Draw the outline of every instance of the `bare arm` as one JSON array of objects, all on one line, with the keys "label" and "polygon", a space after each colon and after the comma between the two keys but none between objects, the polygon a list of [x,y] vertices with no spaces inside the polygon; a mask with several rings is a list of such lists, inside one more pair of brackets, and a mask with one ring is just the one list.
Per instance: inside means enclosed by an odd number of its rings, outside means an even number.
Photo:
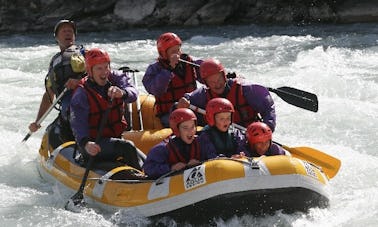
[{"label": "bare arm", "polygon": [[37,131],[41,126],[36,123],[39,121],[40,117],[41,118],[51,105],[55,95],[54,94],[51,88],[47,88],[47,89],[42,98],[37,116],[35,121],[31,123],[30,122],[29,129],[32,133],[33,132]]}]

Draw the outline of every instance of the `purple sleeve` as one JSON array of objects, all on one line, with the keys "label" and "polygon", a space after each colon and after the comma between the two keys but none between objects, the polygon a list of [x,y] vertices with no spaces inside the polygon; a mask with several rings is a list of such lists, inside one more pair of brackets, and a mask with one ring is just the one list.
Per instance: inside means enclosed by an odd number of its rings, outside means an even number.
[{"label": "purple sleeve", "polygon": [[249,146],[249,144],[248,144],[246,139],[245,138],[241,145],[239,149],[239,154],[240,152],[244,152],[244,153],[247,157],[251,157],[251,152]]},{"label": "purple sleeve", "polygon": [[158,97],[165,93],[167,89],[172,77],[172,73],[168,70],[163,68],[159,62],[156,62],[150,65],[149,65],[142,80],[142,82],[147,92]]},{"label": "purple sleeve", "polygon": [[269,150],[269,155],[285,155],[285,152],[283,148],[277,144],[276,143],[272,143]]},{"label": "purple sleeve", "polygon": [[216,158],[218,155],[216,151],[215,147],[211,141],[209,136],[207,132],[206,131],[202,131],[199,137],[200,149],[204,156],[206,156],[208,160],[209,159]]},{"label": "purple sleeve", "polygon": [[197,77],[197,81],[201,82],[200,83],[204,84],[204,80],[203,80],[201,75],[200,74],[200,67],[197,67],[200,66],[202,64],[203,60],[197,59],[199,60],[195,60],[194,63],[194,64],[199,65],[194,67],[196,68],[195,69]]},{"label": "purple sleeve", "polygon": [[87,96],[85,91],[83,87],[78,87],[75,91],[72,97],[70,105],[70,121],[71,127],[77,143],[80,143],[83,138],[89,138],[89,128],[88,123],[89,109],[89,105]]},{"label": "purple sleeve", "polygon": [[[199,108],[204,109],[206,108],[206,91],[205,87],[201,86],[203,87],[198,88],[195,90],[193,92],[184,94],[184,97],[190,101],[190,105],[191,104]],[[198,125],[203,126],[207,125],[205,120],[204,115],[200,114],[201,113],[196,113]]]},{"label": "purple sleeve", "polygon": [[[209,146],[208,146],[210,142],[208,139],[210,138],[205,138],[205,136],[202,138],[198,137],[199,142],[200,146],[200,149],[201,157],[200,161],[205,161],[211,159],[213,159],[217,157],[217,153],[215,151],[214,145],[213,147],[212,144]],[[202,139],[202,143],[201,141]],[[210,146],[210,150],[209,148]]]},{"label": "purple sleeve", "polygon": [[274,102],[267,88],[264,87],[259,85],[253,85],[243,85],[243,93],[249,105],[253,108],[259,113],[260,113],[264,123],[266,123],[274,132],[276,125],[276,118],[275,107]]},{"label": "purple sleeve", "polygon": [[191,104],[200,108],[205,109],[206,105],[206,91],[205,87],[201,86],[203,87],[198,88],[190,93],[188,93],[184,94],[184,97],[189,100]]},{"label": "purple sleeve", "polygon": [[130,76],[126,73],[124,73],[120,71],[112,71],[110,75],[109,76],[109,82],[110,80],[112,84],[119,87],[127,93],[126,97],[124,100],[125,103],[131,103],[137,100],[138,92],[136,88],[129,82],[130,80]]},{"label": "purple sleeve", "polygon": [[237,147],[236,150],[236,154],[240,154],[240,152],[244,152],[248,157],[249,152],[247,151],[246,151],[245,147],[246,141],[245,136],[240,130],[236,129],[234,129],[234,138],[236,142]]},{"label": "purple sleeve", "polygon": [[144,171],[149,177],[153,178],[157,178],[164,174],[169,172],[171,170],[170,166],[168,162],[168,151],[165,142],[161,142],[152,148],[148,154],[143,166]]}]

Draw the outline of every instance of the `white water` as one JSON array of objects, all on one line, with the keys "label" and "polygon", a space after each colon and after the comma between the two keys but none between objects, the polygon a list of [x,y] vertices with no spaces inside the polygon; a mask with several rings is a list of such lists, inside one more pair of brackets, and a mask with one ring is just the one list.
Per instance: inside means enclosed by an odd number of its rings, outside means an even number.
[{"label": "white water", "polygon": [[[280,213],[272,216],[258,218],[249,216],[227,220],[216,220],[218,226],[378,226],[378,157],[377,153],[378,117],[378,28],[374,25],[350,25],[346,26],[292,27],[259,27],[255,26],[206,28],[181,30],[175,30],[184,40],[183,51],[199,58],[215,57],[222,61],[228,70],[240,73],[250,81],[271,87],[290,86],[317,94],[319,101],[319,113],[314,113],[292,106],[273,94],[278,117],[275,140],[290,146],[308,146],[318,149],[338,158],[342,161],[342,166],[338,174],[330,182],[330,209],[312,209],[306,214],[301,213],[289,215]],[[0,37],[0,145],[0,226],[118,226],[143,226],[150,223],[148,219],[135,217],[119,212],[110,215],[91,208],[77,215],[66,211],[62,208],[67,199],[62,198],[57,187],[46,182],[39,176],[36,165],[41,137],[45,127],[57,115],[55,110],[46,118],[40,131],[32,135],[25,144],[19,143],[28,132],[27,125],[35,119],[41,97],[44,91],[43,82],[51,56],[58,51],[51,34]],[[79,34],[78,43],[84,44],[87,48],[97,46],[105,49],[111,54],[113,68],[127,65],[143,72],[137,74],[140,81],[146,68],[156,57],[155,37],[166,30],[134,30],[110,34],[106,33]],[[175,226],[173,220],[160,220],[166,225]]]}]

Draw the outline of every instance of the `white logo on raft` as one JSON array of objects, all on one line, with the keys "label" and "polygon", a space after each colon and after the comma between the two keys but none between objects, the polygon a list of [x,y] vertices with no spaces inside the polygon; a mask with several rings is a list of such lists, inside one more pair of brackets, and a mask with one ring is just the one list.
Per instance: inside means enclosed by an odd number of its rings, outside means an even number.
[{"label": "white logo on raft", "polygon": [[305,161],[303,161],[305,169],[307,173],[307,175],[308,175],[312,177],[317,178],[316,174],[312,166],[312,165]]},{"label": "white logo on raft", "polygon": [[193,188],[206,183],[205,169],[204,165],[200,165],[200,166],[195,167],[184,171],[184,185],[186,190]]}]

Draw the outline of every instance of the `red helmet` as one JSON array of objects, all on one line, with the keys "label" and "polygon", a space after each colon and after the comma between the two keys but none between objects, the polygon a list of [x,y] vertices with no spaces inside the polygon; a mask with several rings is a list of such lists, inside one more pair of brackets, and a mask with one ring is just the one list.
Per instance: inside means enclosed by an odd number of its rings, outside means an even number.
[{"label": "red helmet", "polygon": [[226,112],[234,113],[234,107],[232,103],[227,99],[223,98],[212,98],[208,103],[206,107],[206,119],[208,123],[210,126],[214,126],[215,124],[215,114],[219,113]]},{"label": "red helmet", "polygon": [[169,119],[169,123],[170,127],[175,135],[178,136],[179,136],[179,130],[178,128],[179,124],[185,121],[194,120],[196,123],[197,119],[197,118],[193,111],[187,108],[178,108],[171,113]]},{"label": "red helmet", "polygon": [[212,59],[207,59],[203,61],[200,66],[200,74],[202,78],[202,79],[206,79],[208,77],[217,73],[222,72],[224,76],[226,75],[225,70],[223,66],[218,60]]},{"label": "red helmet", "polygon": [[272,132],[269,126],[266,124],[262,122],[252,122],[247,128],[246,136],[250,144],[254,144],[267,141],[272,140]]},{"label": "red helmet", "polygon": [[54,28],[54,37],[56,37],[59,30],[60,26],[64,24],[68,24],[71,25],[74,31],[75,37],[77,34],[77,30],[76,25],[74,21],[63,19],[65,20],[61,20],[57,22]]},{"label": "red helmet", "polygon": [[178,45],[181,45],[182,43],[181,39],[174,33],[169,32],[161,35],[160,36],[157,41],[157,49],[159,54],[162,59],[167,59],[166,52],[168,48]]},{"label": "red helmet", "polygon": [[85,53],[85,61],[87,73],[89,73],[90,75],[91,70],[94,65],[107,62],[110,63],[110,58],[107,52],[101,49],[97,48],[93,48],[91,49]]}]

